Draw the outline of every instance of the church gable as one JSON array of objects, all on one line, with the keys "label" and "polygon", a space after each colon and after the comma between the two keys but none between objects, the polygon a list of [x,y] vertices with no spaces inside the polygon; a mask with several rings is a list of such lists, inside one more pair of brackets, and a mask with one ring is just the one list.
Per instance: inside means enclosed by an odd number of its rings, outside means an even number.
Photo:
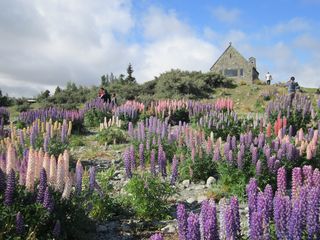
[{"label": "church gable", "polygon": [[246,59],[230,44],[224,52],[213,65],[210,69],[213,72],[218,73],[226,77],[231,78],[237,80],[243,80],[248,82],[252,82],[253,80],[258,78],[258,73],[255,68],[255,58],[250,58],[250,62]]}]

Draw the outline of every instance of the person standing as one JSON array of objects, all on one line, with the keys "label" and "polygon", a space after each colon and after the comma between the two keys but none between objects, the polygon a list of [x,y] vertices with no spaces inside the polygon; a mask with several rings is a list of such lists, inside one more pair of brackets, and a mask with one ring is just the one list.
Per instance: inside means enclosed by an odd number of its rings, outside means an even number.
[{"label": "person standing", "polygon": [[265,78],[268,86],[269,85],[271,84],[272,76],[268,71],[266,75],[265,74]]},{"label": "person standing", "polygon": [[109,93],[102,87],[99,89],[99,96],[105,103],[109,103],[111,101],[111,97]]},{"label": "person standing", "polygon": [[290,97],[291,101],[292,103],[292,101],[295,96],[296,90],[298,85],[295,81],[295,77],[292,76],[289,81],[288,81],[286,85],[288,88],[288,93]]}]

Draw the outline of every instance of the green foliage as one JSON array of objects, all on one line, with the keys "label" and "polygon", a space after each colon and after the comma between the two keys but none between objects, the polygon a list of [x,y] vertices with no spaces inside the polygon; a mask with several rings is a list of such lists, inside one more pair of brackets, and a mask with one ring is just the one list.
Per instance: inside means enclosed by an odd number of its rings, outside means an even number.
[{"label": "green foliage", "polygon": [[120,143],[124,143],[127,141],[126,136],[123,130],[117,127],[113,126],[105,129],[104,129],[97,134],[96,138],[98,142],[102,144],[104,143],[111,144],[115,143],[119,144]]},{"label": "green foliage", "polygon": [[8,106],[12,105],[12,99],[9,98],[8,95],[3,95],[1,89],[0,90],[0,106]]},{"label": "green foliage", "polygon": [[180,166],[180,170],[179,171],[181,180],[185,179],[189,179],[194,182],[205,181],[211,176],[212,176],[216,178],[218,173],[217,172],[217,164],[212,160],[212,156],[204,153],[204,154],[201,159],[197,154],[195,158],[193,162],[191,158],[191,153],[189,156]]},{"label": "green foliage", "polygon": [[133,176],[125,187],[128,194],[128,201],[138,217],[144,219],[151,220],[158,219],[158,220],[162,219],[169,218],[169,211],[168,198],[174,194],[174,190],[171,185],[167,182],[162,181],[160,178],[152,176],[148,174],[138,175]]},{"label": "green foliage", "polygon": [[125,80],[125,82],[129,83],[133,83],[137,81],[136,80],[132,75],[134,71],[133,70],[131,63],[129,63],[127,70],[127,76]]},{"label": "green foliage", "polygon": [[[68,142],[62,143],[61,139],[58,137],[53,137],[55,138],[51,138],[49,143],[48,146],[48,153],[50,156],[53,155],[56,157],[57,157],[64,152],[64,150],[68,149]],[[39,148],[43,146],[43,141],[42,138],[39,144],[37,144],[37,148]]]},{"label": "green foliage", "polygon": [[189,118],[189,111],[187,109],[183,108],[181,109],[180,109],[174,112],[169,118],[169,123],[172,125],[178,125],[179,123],[179,121],[189,123],[190,119]]},{"label": "green foliage", "polygon": [[70,148],[80,146],[85,146],[85,142],[84,144],[83,139],[81,135],[71,135],[71,137],[69,139],[69,146]]},{"label": "green foliage", "polygon": [[91,109],[85,113],[84,118],[84,125],[87,127],[97,127],[104,121],[104,117],[108,117],[106,118],[109,119],[111,118],[111,113],[107,112],[100,111],[96,109]]},{"label": "green foliage", "polygon": [[193,72],[177,70],[170,70],[172,71],[163,73],[155,79],[157,83],[155,87],[156,92],[155,93],[156,98],[187,98],[194,99],[209,98],[212,93],[216,87],[227,86],[231,86],[229,81],[228,81],[221,76],[210,72],[208,73],[204,73],[193,71]]}]

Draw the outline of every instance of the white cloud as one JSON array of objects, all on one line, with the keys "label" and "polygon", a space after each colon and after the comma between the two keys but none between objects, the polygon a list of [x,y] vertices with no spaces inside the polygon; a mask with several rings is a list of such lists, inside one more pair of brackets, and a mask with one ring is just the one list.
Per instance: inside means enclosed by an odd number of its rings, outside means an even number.
[{"label": "white cloud", "polygon": [[271,31],[276,34],[280,34],[294,32],[300,32],[307,31],[311,29],[310,23],[306,20],[302,18],[295,18],[291,19],[289,21],[280,23],[273,27],[273,28]]},{"label": "white cloud", "polygon": [[238,21],[240,16],[241,16],[241,12],[239,9],[233,8],[226,8],[222,6],[221,6],[214,8],[212,11],[213,14],[219,21],[230,24]]}]

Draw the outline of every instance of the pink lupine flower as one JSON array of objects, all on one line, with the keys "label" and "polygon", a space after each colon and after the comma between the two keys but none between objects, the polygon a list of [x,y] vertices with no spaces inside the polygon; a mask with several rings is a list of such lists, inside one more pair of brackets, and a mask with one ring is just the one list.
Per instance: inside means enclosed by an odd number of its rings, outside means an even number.
[{"label": "pink lupine flower", "polygon": [[29,153],[27,169],[26,182],[26,186],[27,190],[32,192],[34,190],[34,186],[35,168],[35,162],[34,153],[32,148],[30,148]]},{"label": "pink lupine flower", "polygon": [[56,181],[55,185],[55,189],[60,192],[64,191],[63,190],[64,184],[65,179],[64,181],[64,160],[62,154],[60,154],[58,158],[57,169]]},{"label": "pink lupine flower", "polygon": [[51,186],[54,186],[56,182],[56,169],[57,171],[56,161],[55,157],[52,155],[50,159],[50,167],[49,174],[50,172],[49,177],[49,182]]}]

